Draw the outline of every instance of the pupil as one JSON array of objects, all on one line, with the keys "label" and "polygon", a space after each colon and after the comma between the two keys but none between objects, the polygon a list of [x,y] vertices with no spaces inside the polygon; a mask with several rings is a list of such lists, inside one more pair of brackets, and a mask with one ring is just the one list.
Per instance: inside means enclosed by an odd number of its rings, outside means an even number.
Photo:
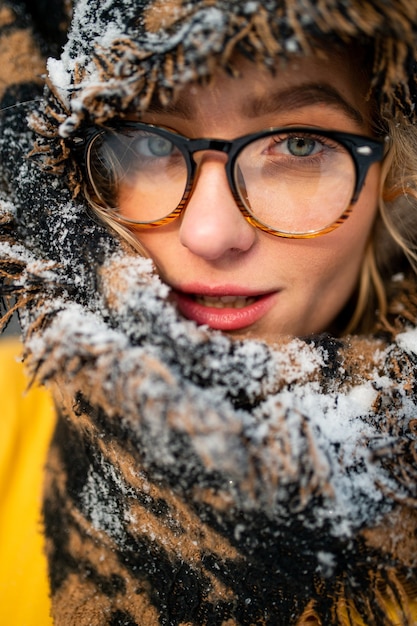
[{"label": "pupil", "polygon": [[288,140],[288,148],[291,154],[295,156],[309,156],[313,152],[315,144],[315,140],[302,137],[295,137]]},{"label": "pupil", "polygon": [[150,152],[156,156],[167,156],[171,153],[172,149],[172,144],[167,140],[161,137],[153,137],[149,139],[149,146]]}]

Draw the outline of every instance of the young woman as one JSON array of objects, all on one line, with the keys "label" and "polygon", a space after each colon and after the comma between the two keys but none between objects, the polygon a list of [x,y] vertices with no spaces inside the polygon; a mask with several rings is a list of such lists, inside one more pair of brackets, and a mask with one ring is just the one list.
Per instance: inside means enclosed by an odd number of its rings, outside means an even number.
[{"label": "young woman", "polygon": [[4,294],[15,294],[22,321],[26,358],[31,375],[51,388],[59,416],[46,467],[44,513],[53,617],[56,624],[297,624],[414,624],[417,620],[416,330],[416,282],[413,268],[417,161],[414,101],[417,9],[402,2],[210,2],[119,2],[78,2],[61,59],[50,59],[43,99],[3,111],[2,165]]}]

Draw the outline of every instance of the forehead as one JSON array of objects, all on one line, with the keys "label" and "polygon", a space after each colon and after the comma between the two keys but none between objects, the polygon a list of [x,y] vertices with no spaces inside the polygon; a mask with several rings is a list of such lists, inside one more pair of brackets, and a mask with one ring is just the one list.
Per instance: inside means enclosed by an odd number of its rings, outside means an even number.
[{"label": "forehead", "polygon": [[328,58],[315,56],[307,57],[297,57],[278,65],[273,71],[240,58],[234,61],[231,72],[219,68],[205,84],[193,83],[181,89],[169,104],[163,106],[154,100],[149,109],[149,113],[164,114],[188,120],[200,118],[211,112],[219,111],[221,115],[234,111],[239,115],[248,119],[276,114],[285,114],[286,112],[313,106],[323,106],[340,111],[360,125],[367,116],[369,81],[361,63],[347,62],[346,55],[339,52]]}]

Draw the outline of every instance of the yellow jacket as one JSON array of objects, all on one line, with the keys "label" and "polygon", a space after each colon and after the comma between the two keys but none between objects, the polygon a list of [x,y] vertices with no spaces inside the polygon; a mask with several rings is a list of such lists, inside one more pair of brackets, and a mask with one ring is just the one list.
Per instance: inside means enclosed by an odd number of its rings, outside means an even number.
[{"label": "yellow jacket", "polygon": [[49,626],[53,623],[50,617],[46,561],[43,554],[43,541],[41,531],[41,501],[43,466],[54,422],[54,413],[51,399],[44,389],[34,387],[27,391],[27,381],[22,364],[17,360],[22,348],[17,340],[0,340],[0,395],[1,399],[0,428],[0,624],[10,626]]}]

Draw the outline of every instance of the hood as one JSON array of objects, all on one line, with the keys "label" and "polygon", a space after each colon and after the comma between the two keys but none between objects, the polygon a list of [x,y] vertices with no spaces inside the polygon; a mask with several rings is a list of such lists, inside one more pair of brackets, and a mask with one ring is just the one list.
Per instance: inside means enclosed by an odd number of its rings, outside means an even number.
[{"label": "hood", "polygon": [[[240,342],[182,319],[169,301],[167,286],[160,281],[150,260],[141,258],[92,216],[83,195],[80,174],[72,162],[68,141],[86,124],[108,120],[120,110],[145,109],[155,93],[168,101],[180,85],[209,76],[220,62],[226,69],[234,51],[271,65],[293,53],[309,54],[309,39],[330,36],[337,43],[359,36],[375,54],[375,88],[384,107],[406,125],[414,120],[414,60],[417,6],[409,2],[356,2],[158,1],[78,0],[68,41],[60,59],[48,61],[47,89],[42,97],[35,87],[23,103],[5,108],[0,115],[0,272],[3,298],[20,311],[26,355],[31,375],[52,388],[59,413],[59,423],[48,466],[46,518],[54,610],[60,624],[105,623],[124,623],[280,623],[288,625],[314,602],[324,623],[336,623],[334,598],[340,589],[366,623],[382,623],[390,606],[400,607],[390,623],[407,622],[408,580],[416,580],[416,411],[415,372],[417,340],[413,324],[400,319],[396,337],[282,339],[276,346],[250,340]],[[413,307],[404,307],[404,282],[397,276],[393,283],[399,293],[396,312],[415,311],[417,298],[414,283],[408,294]],[[139,618],[144,604],[158,616],[147,621]],[[132,597],[139,606],[135,621],[126,619],[132,610]],[[94,619],[95,611],[102,611],[102,621]]]},{"label": "hood", "polygon": [[346,43],[353,38],[369,48],[369,54],[374,55],[373,86],[381,95],[381,105],[387,104],[396,112],[401,111],[407,116],[413,115],[416,94],[415,69],[417,34],[417,7],[411,2],[376,0],[370,2],[326,0],[322,2],[311,0],[271,0],[267,2],[226,0],[171,0],[102,2],[78,1],[68,42],[60,60],[49,60],[49,77],[51,86],[58,95],[65,109],[74,116],[60,129],[63,134],[70,133],[72,125],[87,115],[94,119],[112,115],[111,110],[133,101],[144,110],[155,91],[163,101],[171,97],[172,92],[191,81],[210,75],[217,66],[227,67],[232,55],[237,52],[273,68],[279,59],[295,54],[313,54],[315,43],[325,49],[332,43]]}]

